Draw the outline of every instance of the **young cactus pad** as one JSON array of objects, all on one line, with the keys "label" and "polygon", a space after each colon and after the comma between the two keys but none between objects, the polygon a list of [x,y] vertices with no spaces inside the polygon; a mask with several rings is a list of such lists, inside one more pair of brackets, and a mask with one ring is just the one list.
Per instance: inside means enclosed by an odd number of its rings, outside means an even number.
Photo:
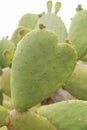
[{"label": "young cactus pad", "polygon": [[76,56],[76,52],[74,48],[73,49],[70,45],[63,43],[65,44],[58,44],[58,38],[56,34],[50,31],[44,29],[42,30],[35,30],[27,34],[20,42],[17,47],[13,60],[11,75],[11,89],[12,97],[15,108],[19,111],[24,111],[40,102],[44,99],[48,97],[59,88],[61,87],[71,74],[75,66],[77,57]]},{"label": "young cactus pad", "polygon": [[47,106],[44,106],[38,109],[38,113],[48,119],[50,122],[51,123],[59,130],[87,130],[87,113],[86,115],[87,111],[87,102],[85,101],[73,100],[69,100],[71,101],[63,101],[59,103],[52,104]]},{"label": "young cactus pad", "polygon": [[87,64],[77,64],[74,71],[71,76],[68,80],[65,85],[67,87],[65,87],[67,90],[68,91],[75,97],[82,100],[87,100]]},{"label": "young cactus pad", "polygon": [[71,44],[76,48],[78,55],[78,59],[82,58],[86,53],[87,55],[87,10],[80,10],[82,11],[78,11],[74,17],[72,19],[69,31],[69,35],[68,38]]},{"label": "young cactus pad", "polygon": [[60,17],[55,14],[50,13],[46,13],[48,14],[43,15],[38,21],[36,25],[36,29],[37,28],[41,25],[39,24],[43,24],[46,28],[47,29],[48,29],[54,32],[58,35],[58,38],[59,42],[64,42],[67,36],[67,31],[65,26],[63,22]]}]

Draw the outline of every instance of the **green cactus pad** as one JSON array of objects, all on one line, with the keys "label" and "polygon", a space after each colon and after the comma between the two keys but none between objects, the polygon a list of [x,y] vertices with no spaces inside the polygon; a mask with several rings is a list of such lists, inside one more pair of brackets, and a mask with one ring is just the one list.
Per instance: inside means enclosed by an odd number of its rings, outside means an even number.
[{"label": "green cactus pad", "polygon": [[19,111],[23,111],[37,104],[43,100],[44,99],[48,97],[54,92],[61,87],[71,74],[75,66],[77,57],[76,56],[76,52],[74,48],[73,49],[70,45],[63,43],[65,44],[58,44],[58,38],[56,34],[50,31],[44,29],[42,30],[35,30],[30,33],[23,38],[20,43],[19,43],[14,56],[13,61],[11,75],[11,89],[12,97],[15,108]]},{"label": "green cactus pad", "polygon": [[23,27],[27,28],[31,30],[34,29],[35,26],[39,18],[39,15],[35,14],[27,13],[28,14],[24,14],[19,21],[19,26],[18,24],[19,28],[21,26],[25,26]]},{"label": "green cactus pad", "polygon": [[10,118],[10,122],[8,126],[8,130],[57,130],[47,119],[31,111],[30,111],[19,113],[14,110],[12,112],[11,110]]},{"label": "green cactus pad", "polygon": [[30,30],[24,27],[18,27],[13,33],[11,39],[11,40],[17,47],[17,43],[27,34]]},{"label": "green cactus pad", "polygon": [[78,11],[74,17],[72,19],[71,26],[70,24],[69,34],[68,38],[71,44],[76,48],[78,55],[78,59],[82,58],[86,53],[87,55],[87,10],[80,10],[82,11]]},{"label": "green cactus pad", "polygon": [[48,29],[54,32],[58,35],[58,38],[59,42],[64,42],[67,36],[67,31],[65,26],[63,22],[60,17],[55,14],[49,13],[48,13],[44,15],[38,20],[36,27],[37,29],[41,23],[42,24],[47,28],[45,29]]},{"label": "green cactus pad", "polygon": [[77,65],[74,71],[71,76],[66,83],[65,87],[66,86],[65,88],[68,90],[66,91],[68,91],[74,96],[79,99],[86,100],[87,100],[87,65],[85,64],[77,64]]},{"label": "green cactus pad", "polygon": [[73,100],[69,100],[71,101],[64,101],[57,103],[46,106],[44,106],[38,109],[38,113],[48,119],[50,122],[51,123],[59,130],[87,130],[87,113],[86,115],[87,111],[87,102],[85,101]]},{"label": "green cactus pad", "polygon": [[3,38],[0,42],[0,66],[3,68],[9,66],[11,64],[13,56],[15,50],[15,46],[14,46],[13,42],[9,41],[7,38]]},{"label": "green cactus pad", "polygon": [[9,117],[9,111],[8,113],[7,109],[3,108],[5,107],[0,106],[0,127],[5,125],[5,124],[7,121],[8,115]]},{"label": "green cactus pad", "polygon": [[11,96],[10,83],[10,71],[12,71],[8,68],[7,67],[4,71],[3,69],[3,73],[1,77],[0,78],[0,87],[1,91],[5,93],[7,96]]}]

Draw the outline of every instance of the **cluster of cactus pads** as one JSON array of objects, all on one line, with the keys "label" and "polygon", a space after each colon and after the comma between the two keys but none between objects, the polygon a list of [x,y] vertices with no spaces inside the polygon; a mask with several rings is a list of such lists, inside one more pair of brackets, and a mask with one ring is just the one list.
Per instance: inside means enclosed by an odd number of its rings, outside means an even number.
[{"label": "cluster of cactus pads", "polygon": [[[11,39],[3,38],[0,42],[0,126],[0,130],[87,130],[87,70],[87,66],[86,62],[87,58],[87,40],[86,36],[87,32],[87,10],[84,10],[79,4],[77,10],[76,15],[72,18],[70,28],[68,33],[66,27],[62,20],[57,14],[61,6],[61,2],[56,2],[55,5],[54,11],[52,14],[52,1],[48,1],[47,4],[48,13],[34,14],[28,13],[24,15],[19,21],[18,26],[13,33]],[[41,102],[51,96],[55,92],[59,89],[63,87],[64,86],[67,91],[73,95],[76,99],[58,102],[48,105],[42,105]]]}]

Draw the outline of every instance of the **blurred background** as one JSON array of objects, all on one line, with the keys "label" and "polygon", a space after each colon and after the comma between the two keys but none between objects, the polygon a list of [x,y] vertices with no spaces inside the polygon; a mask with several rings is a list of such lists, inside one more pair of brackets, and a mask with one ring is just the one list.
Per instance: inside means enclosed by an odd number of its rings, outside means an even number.
[{"label": "blurred background", "polygon": [[[30,0],[32,1],[26,0],[0,0],[0,38],[8,36],[8,37],[12,37],[11,36],[15,28],[17,27],[19,19],[22,18],[20,17],[26,13],[42,13],[43,11],[47,12],[46,3],[49,0]],[[76,12],[75,10],[78,4],[81,4],[84,9],[87,9],[87,0],[60,0],[58,1],[62,3],[62,6],[58,14],[63,20],[67,28],[68,29],[69,29],[70,23],[71,20],[70,20]],[[59,0],[53,0],[53,4],[55,5],[55,3]]]}]

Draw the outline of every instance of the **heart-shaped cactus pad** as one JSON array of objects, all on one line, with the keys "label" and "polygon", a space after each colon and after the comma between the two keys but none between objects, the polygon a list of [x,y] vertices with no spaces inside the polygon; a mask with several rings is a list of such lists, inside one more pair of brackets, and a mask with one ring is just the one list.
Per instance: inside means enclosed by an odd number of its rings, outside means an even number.
[{"label": "heart-shaped cactus pad", "polygon": [[24,111],[40,102],[44,99],[48,97],[54,92],[61,87],[72,73],[73,70],[76,64],[77,56],[75,49],[73,48],[69,45],[65,43],[59,44],[58,41],[58,36],[54,33],[45,29],[40,30],[38,29],[39,30],[34,30],[27,34],[19,43],[15,52],[12,65],[11,78],[11,93],[14,106],[15,107],[17,111]]}]

